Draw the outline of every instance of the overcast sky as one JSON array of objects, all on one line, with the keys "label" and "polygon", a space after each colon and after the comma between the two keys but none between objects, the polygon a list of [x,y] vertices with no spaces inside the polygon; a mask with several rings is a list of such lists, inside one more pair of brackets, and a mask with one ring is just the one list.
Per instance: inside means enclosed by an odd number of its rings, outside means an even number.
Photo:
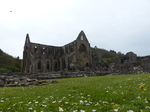
[{"label": "overcast sky", "polygon": [[30,37],[31,42],[57,46],[62,46],[76,39],[81,30],[84,31],[92,47],[96,46],[107,50],[114,50],[117,52],[121,52],[125,54],[130,51],[132,51],[139,56],[150,55],[150,0],[0,0],[0,49],[9,54],[15,57],[20,56],[18,57],[22,58],[23,50],[26,34],[28,33]]}]

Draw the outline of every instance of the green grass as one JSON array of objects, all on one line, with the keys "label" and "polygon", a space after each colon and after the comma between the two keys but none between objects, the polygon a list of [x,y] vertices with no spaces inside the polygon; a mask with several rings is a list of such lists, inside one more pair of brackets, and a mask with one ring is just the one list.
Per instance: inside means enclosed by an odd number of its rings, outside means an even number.
[{"label": "green grass", "polygon": [[150,112],[150,74],[144,74],[140,75],[120,75],[112,76],[90,77],[74,78],[56,79],[52,79],[58,81],[58,83],[53,85],[49,85],[36,87],[28,87],[0,88],[0,112],[58,112],[62,110],[66,112],[103,112],[129,112],[130,109],[134,112]]}]

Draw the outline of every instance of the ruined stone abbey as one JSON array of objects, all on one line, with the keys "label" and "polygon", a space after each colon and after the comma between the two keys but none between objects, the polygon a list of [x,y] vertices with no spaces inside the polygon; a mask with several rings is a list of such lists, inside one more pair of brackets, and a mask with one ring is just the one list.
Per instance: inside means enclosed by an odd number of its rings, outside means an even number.
[{"label": "ruined stone abbey", "polygon": [[91,49],[90,44],[84,32],[82,31],[81,31],[78,36],[77,39],[72,42],[60,47],[56,46],[46,45],[31,42],[28,34],[27,33],[24,47],[23,56],[22,71],[25,73],[46,73],[56,71],[70,71],[83,70],[90,67],[92,63],[91,54]]}]

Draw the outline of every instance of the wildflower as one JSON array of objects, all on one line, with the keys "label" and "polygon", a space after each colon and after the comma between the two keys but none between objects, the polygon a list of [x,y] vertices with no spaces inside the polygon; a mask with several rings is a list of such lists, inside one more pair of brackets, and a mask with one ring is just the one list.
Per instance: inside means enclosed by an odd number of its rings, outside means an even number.
[{"label": "wildflower", "polygon": [[89,103],[93,104],[92,103],[92,102],[89,101]]},{"label": "wildflower", "polygon": [[55,97],[51,96],[49,97],[52,99]]},{"label": "wildflower", "polygon": [[96,110],[94,109],[92,109],[92,112],[96,112]]},{"label": "wildflower", "polygon": [[139,96],[136,98],[141,99],[141,97]]},{"label": "wildflower", "polygon": [[150,106],[147,106],[144,108],[149,109],[150,109]]},{"label": "wildflower", "polygon": [[91,104],[88,103],[85,105],[89,106]]},{"label": "wildflower", "polygon": [[37,104],[38,102],[39,101],[34,102]]},{"label": "wildflower", "polygon": [[45,98],[45,100],[48,100],[48,98]]},{"label": "wildflower", "polygon": [[66,97],[62,97],[62,99],[66,99]]},{"label": "wildflower", "polygon": [[117,107],[118,105],[119,104],[114,104],[113,107]]},{"label": "wildflower", "polygon": [[114,109],[115,112],[118,112],[118,109]]},{"label": "wildflower", "polygon": [[9,100],[9,98],[6,98],[6,100]]},{"label": "wildflower", "polygon": [[96,106],[100,105],[99,104],[98,101],[95,105]]},{"label": "wildflower", "polygon": [[16,102],[15,104],[12,105],[15,106],[16,106]]},{"label": "wildflower", "polygon": [[84,110],[80,110],[80,112],[86,112]]},{"label": "wildflower", "polygon": [[52,101],[52,103],[56,103],[56,101]]},{"label": "wildflower", "polygon": [[83,104],[84,103],[81,99],[80,102],[80,104]]},{"label": "wildflower", "polygon": [[44,100],[42,103],[46,103]]},{"label": "wildflower", "polygon": [[106,101],[101,102],[104,104],[108,104],[108,102]]},{"label": "wildflower", "polygon": [[71,91],[74,92],[74,90]]},{"label": "wildflower", "polygon": [[61,103],[63,101],[61,100],[57,102]]},{"label": "wildflower", "polygon": [[30,110],[32,110],[32,108],[27,108]]},{"label": "wildflower", "polygon": [[63,108],[59,107],[59,111],[64,111]]},{"label": "wildflower", "polygon": [[47,105],[42,105],[43,107],[47,107]]},{"label": "wildflower", "polygon": [[0,102],[4,102],[4,100],[1,100]]},{"label": "wildflower", "polygon": [[143,89],[145,86],[144,85],[140,85],[139,88]]},{"label": "wildflower", "polygon": [[77,110],[73,110],[73,112],[77,112]]},{"label": "wildflower", "polygon": [[68,102],[65,102],[65,104],[68,104]]},{"label": "wildflower", "polygon": [[74,103],[71,105],[78,105],[78,103]]},{"label": "wildflower", "polygon": [[129,110],[126,112],[135,112],[133,110]]},{"label": "wildflower", "polygon": [[30,105],[26,104],[24,105],[28,106]]},{"label": "wildflower", "polygon": [[140,110],[140,112],[143,112],[143,110]]},{"label": "wildflower", "polygon": [[37,112],[35,109],[33,112]]}]

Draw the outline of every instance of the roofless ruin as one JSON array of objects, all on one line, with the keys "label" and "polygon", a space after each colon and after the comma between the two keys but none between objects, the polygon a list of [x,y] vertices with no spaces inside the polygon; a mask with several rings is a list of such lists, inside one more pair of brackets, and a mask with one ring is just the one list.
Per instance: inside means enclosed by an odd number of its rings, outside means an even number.
[{"label": "roofless ruin", "polygon": [[29,34],[26,35],[26,37],[23,54],[23,60],[22,71],[25,73],[46,73],[56,71],[70,71],[83,70],[86,68],[90,67],[92,62],[91,55],[91,49],[90,44],[84,32],[82,31],[81,31],[76,39],[72,42],[60,47],[56,46],[47,45],[36,43],[34,43],[30,41]]}]

